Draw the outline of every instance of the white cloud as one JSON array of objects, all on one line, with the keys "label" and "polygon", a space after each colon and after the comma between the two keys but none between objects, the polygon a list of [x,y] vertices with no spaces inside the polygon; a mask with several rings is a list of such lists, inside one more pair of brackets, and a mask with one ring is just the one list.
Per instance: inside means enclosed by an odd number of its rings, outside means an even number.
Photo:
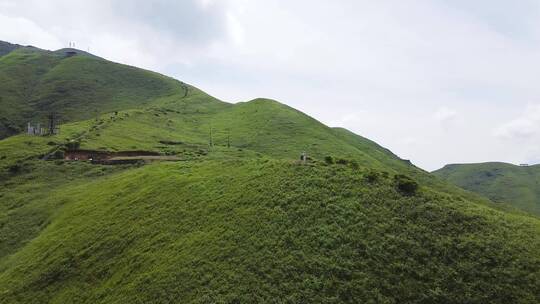
[{"label": "white cloud", "polygon": [[446,124],[450,123],[456,119],[458,114],[455,110],[449,108],[449,107],[444,106],[442,107],[441,107],[435,112],[434,117],[436,121],[442,124]]},{"label": "white cloud", "polygon": [[365,113],[355,112],[353,112],[345,114],[338,119],[329,125],[334,126],[339,126],[346,127],[350,124],[354,124],[360,122],[363,116],[365,117]]},{"label": "white cloud", "polygon": [[61,44],[60,40],[54,35],[53,35],[30,20],[22,17],[11,17],[0,14],[0,38],[7,41],[14,42],[24,45],[33,45],[37,47],[47,48],[48,47],[55,47]]},{"label": "white cloud", "polygon": [[243,27],[237,18],[232,12],[228,12],[227,15],[227,19],[228,23],[229,33],[236,44],[240,46],[244,44],[245,40],[245,31]]},{"label": "white cloud", "polygon": [[529,139],[537,137],[540,139],[540,104],[535,105],[529,105],[523,113],[518,117],[509,121],[498,127],[494,131],[494,135],[498,137],[506,140],[519,139]]}]

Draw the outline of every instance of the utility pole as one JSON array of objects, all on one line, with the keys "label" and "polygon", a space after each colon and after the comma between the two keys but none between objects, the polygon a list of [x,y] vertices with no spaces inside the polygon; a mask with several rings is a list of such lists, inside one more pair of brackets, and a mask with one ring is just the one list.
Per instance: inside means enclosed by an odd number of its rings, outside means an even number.
[{"label": "utility pole", "polygon": [[230,148],[230,132],[228,132],[227,137],[227,147]]},{"label": "utility pole", "polygon": [[212,125],[210,125],[210,148],[214,147],[213,146],[213,138]]}]

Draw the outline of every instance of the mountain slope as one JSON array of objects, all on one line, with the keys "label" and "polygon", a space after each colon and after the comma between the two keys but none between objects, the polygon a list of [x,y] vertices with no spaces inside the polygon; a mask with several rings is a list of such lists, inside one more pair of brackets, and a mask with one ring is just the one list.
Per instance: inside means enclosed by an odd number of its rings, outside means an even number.
[{"label": "mountain slope", "polygon": [[[235,104],[222,103],[197,90],[190,90],[188,95],[182,98],[175,96],[163,99],[143,109],[119,113],[118,117],[105,117],[79,130],[81,146],[86,149],[98,149],[119,151],[126,150],[147,150],[165,153],[182,153],[186,148],[193,147],[208,149],[211,133],[214,146],[224,148],[229,143],[232,147],[245,149],[281,159],[298,159],[303,150],[311,157],[320,161],[329,155],[336,160],[353,161],[359,165],[393,173],[407,174],[427,185],[445,193],[458,194],[468,199],[490,204],[487,200],[456,187],[433,178],[430,174],[401,159],[388,150],[369,140],[343,129],[330,128],[305,114],[273,100],[261,99]],[[163,142],[182,143],[171,145]]]},{"label": "mountain slope", "polygon": [[[371,141],[346,130],[330,128],[303,113],[273,100],[261,99],[235,104],[224,103],[193,87],[153,73],[104,61],[86,54],[70,57],[21,49],[1,58],[11,60],[10,69],[18,72],[10,85],[0,89],[2,96],[11,96],[13,87],[28,86],[23,92],[36,88],[54,106],[60,99],[59,112],[73,121],[62,125],[58,136],[15,135],[0,140],[0,303],[229,303],[276,302],[299,303],[537,303],[540,299],[540,221],[535,217],[511,211],[496,210],[491,202],[432,176]],[[71,149],[154,152],[175,157],[176,162],[138,163],[112,166],[53,158]],[[38,110],[41,100],[11,110],[22,118]],[[60,95],[46,89],[49,82],[67,89]],[[297,161],[304,150],[311,158],[305,165]],[[89,109],[100,104],[105,110],[96,115]],[[29,86],[22,79],[35,79],[35,85]],[[97,79],[107,79],[107,83],[95,85]],[[132,79],[138,88],[132,88],[126,79]],[[91,93],[84,89],[92,83]],[[91,113],[77,113],[82,108]]]},{"label": "mountain slope", "polygon": [[[78,50],[69,49],[52,52],[28,47],[19,48],[0,58],[0,107],[4,110],[0,111],[0,138],[12,135],[22,131],[28,122],[44,124],[46,115],[51,112],[59,112],[61,121],[66,122],[95,117],[99,114],[141,106],[157,98],[176,94],[183,95],[187,86],[177,81],[152,72],[110,62]],[[67,51],[77,52],[75,56],[66,55]]]},{"label": "mountain slope", "polygon": [[510,204],[519,209],[539,215],[540,215],[540,165],[530,166],[519,166],[503,163],[482,163],[478,164],[464,164],[448,165],[441,169],[432,173],[440,177],[445,180],[470,191],[478,193],[487,197],[496,202],[505,202]]},{"label": "mountain slope", "polygon": [[22,46],[15,44],[7,43],[9,42],[0,41],[0,57],[5,55],[17,49],[22,47]]},{"label": "mountain slope", "polygon": [[186,303],[213,302],[366,302],[533,303],[538,300],[539,226],[537,220],[504,214],[484,207],[425,191],[413,197],[403,195],[395,190],[392,178],[383,178],[372,184],[364,178],[364,172],[341,166],[300,166],[293,163],[266,159],[250,160],[210,158],[206,161],[153,165],[118,173],[84,184],[61,187],[48,202],[59,201],[64,205],[40,234],[19,251],[0,262],[0,293],[7,302],[90,303],[165,303],[171,301]]}]

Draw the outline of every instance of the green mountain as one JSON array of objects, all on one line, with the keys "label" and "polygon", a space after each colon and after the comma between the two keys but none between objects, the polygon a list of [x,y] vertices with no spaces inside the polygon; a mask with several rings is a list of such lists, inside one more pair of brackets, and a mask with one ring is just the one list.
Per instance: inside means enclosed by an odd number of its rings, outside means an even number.
[{"label": "green mountain", "polygon": [[[314,119],[277,101],[261,99],[235,104],[224,103],[195,88],[163,76],[83,54],[63,58],[55,52],[17,50],[0,59],[16,56],[33,56],[35,61],[7,64],[31,80],[45,61],[57,59],[63,70],[57,83],[70,84],[63,94],[47,94],[41,79],[35,83],[50,104],[64,104],[56,110],[66,119],[57,136],[14,135],[0,140],[0,303],[383,303],[537,303],[540,299],[540,219],[508,209],[445,182],[416,167],[373,142],[343,129],[329,128]],[[120,159],[127,162],[111,166],[101,162],[63,160],[75,149],[120,153],[155,152],[160,162],[131,156]],[[23,110],[12,109],[12,114],[25,118],[34,113],[48,113],[33,103],[25,103]],[[85,90],[91,79],[107,79],[107,83]],[[304,150],[310,158],[305,163],[298,160]],[[135,79],[149,86],[134,85],[125,79]],[[90,105],[104,107],[97,116]]]},{"label": "green mountain", "polygon": [[[64,49],[53,52],[30,47],[11,47],[11,51],[0,58],[0,109],[0,139],[19,133],[25,129],[28,122],[45,124],[48,113],[60,113],[63,123],[94,117],[100,114],[140,106],[154,99],[184,92],[186,87],[175,80],[156,73],[110,62],[79,50],[71,49]],[[9,44],[1,43],[0,48],[6,44],[10,50]]]},{"label": "green mountain", "polygon": [[440,177],[445,180],[470,191],[478,193],[487,197],[496,202],[506,202],[519,209],[539,215],[540,215],[540,165],[528,166],[520,166],[504,163],[494,163],[466,164],[462,164],[448,165],[432,173]]}]

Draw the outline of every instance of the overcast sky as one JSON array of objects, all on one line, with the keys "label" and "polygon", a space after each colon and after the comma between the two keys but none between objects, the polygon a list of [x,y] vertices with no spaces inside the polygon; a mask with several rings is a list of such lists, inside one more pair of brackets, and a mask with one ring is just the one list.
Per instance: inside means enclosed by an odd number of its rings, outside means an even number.
[{"label": "overcast sky", "polygon": [[331,126],[342,126],[373,140],[428,171],[450,163],[501,161],[516,163],[540,163],[540,0],[534,0],[364,0],[208,0],[156,1],[0,0],[0,40],[52,49],[67,47],[69,41],[74,41],[77,47],[108,59],[157,71],[194,85],[219,98],[231,102],[245,101],[258,97],[272,98],[296,108]]}]

